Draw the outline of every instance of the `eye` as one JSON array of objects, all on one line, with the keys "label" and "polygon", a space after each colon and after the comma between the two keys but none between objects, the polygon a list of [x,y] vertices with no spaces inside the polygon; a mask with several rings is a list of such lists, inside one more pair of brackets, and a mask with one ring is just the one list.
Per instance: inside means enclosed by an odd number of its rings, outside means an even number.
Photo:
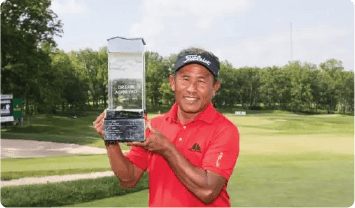
[{"label": "eye", "polygon": [[205,83],[205,80],[198,80],[199,83]]}]

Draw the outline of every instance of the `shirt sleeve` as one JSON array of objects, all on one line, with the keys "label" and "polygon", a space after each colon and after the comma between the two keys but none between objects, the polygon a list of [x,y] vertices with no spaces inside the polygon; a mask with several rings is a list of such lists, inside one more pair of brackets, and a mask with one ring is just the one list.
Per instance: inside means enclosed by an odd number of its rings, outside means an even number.
[{"label": "shirt sleeve", "polygon": [[[142,147],[131,146],[131,147],[127,154],[126,153],[126,158],[136,166],[144,171],[146,171],[149,165],[149,151],[148,151]],[[146,137],[149,137],[151,133],[148,129],[146,132]]]},{"label": "shirt sleeve", "polygon": [[239,153],[239,133],[237,127],[233,124],[227,124],[229,125],[224,125],[217,130],[215,136],[211,141],[202,162],[202,169],[209,170],[221,175],[229,180],[235,166]]}]

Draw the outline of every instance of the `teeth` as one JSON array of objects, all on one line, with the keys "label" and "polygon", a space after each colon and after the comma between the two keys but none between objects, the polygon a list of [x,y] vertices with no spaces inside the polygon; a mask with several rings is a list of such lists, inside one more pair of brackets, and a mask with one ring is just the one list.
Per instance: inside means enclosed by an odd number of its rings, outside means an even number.
[{"label": "teeth", "polygon": [[193,101],[197,99],[195,98],[193,98],[185,97],[186,100]]}]

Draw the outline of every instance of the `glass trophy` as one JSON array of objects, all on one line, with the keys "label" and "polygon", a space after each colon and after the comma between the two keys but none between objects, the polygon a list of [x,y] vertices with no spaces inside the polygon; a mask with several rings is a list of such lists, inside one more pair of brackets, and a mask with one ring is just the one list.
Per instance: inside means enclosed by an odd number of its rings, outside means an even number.
[{"label": "glass trophy", "polygon": [[129,39],[120,37],[115,37],[108,40],[108,91],[109,107],[106,112],[106,116],[104,120],[104,141],[111,141],[129,142],[133,141],[145,141],[145,123],[144,119],[145,107],[145,74],[144,47],[145,43],[142,38]]}]

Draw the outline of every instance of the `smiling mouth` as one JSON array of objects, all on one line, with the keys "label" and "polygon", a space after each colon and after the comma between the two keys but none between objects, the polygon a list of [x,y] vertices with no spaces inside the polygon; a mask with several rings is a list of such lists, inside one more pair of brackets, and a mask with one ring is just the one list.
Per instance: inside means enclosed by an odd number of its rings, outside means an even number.
[{"label": "smiling mouth", "polygon": [[191,101],[196,101],[198,99],[194,97],[184,97],[186,100]]}]

